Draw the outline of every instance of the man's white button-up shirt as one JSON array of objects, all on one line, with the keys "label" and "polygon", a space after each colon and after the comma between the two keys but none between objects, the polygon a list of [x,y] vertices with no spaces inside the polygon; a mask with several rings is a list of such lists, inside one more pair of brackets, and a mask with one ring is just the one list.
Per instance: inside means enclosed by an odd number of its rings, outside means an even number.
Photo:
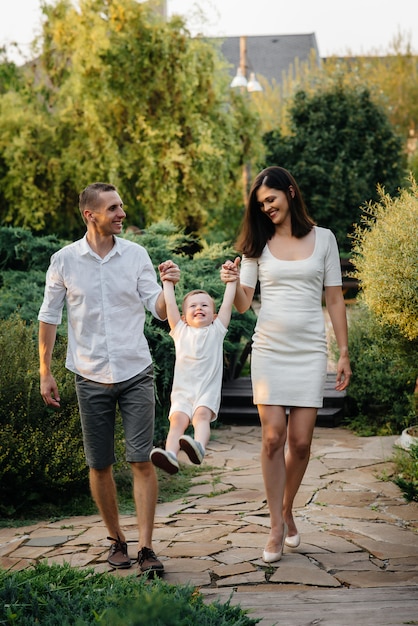
[{"label": "man's white button-up shirt", "polygon": [[128,380],[148,367],[152,361],[147,341],[144,335],[145,307],[159,320],[155,307],[156,301],[161,292],[151,260],[145,248],[128,240],[116,237],[112,250],[102,259],[89,247],[86,237],[61,249],[53,255],[47,272],[44,299],[38,315],[38,320],[55,325],[61,324],[63,307],[66,302],[68,321],[68,344],[66,366],[69,370],[91,380],[103,383],[115,383]]}]

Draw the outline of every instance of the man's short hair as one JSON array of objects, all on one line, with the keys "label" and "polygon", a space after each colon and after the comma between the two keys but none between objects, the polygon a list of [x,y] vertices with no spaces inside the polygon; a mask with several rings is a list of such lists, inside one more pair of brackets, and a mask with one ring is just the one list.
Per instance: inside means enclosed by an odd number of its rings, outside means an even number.
[{"label": "man's short hair", "polygon": [[100,194],[106,192],[113,191],[117,191],[117,189],[114,185],[107,183],[100,182],[96,182],[87,186],[79,195],[79,209],[83,220],[86,224],[87,222],[84,216],[84,211],[87,207],[94,211],[98,207],[100,199]]}]

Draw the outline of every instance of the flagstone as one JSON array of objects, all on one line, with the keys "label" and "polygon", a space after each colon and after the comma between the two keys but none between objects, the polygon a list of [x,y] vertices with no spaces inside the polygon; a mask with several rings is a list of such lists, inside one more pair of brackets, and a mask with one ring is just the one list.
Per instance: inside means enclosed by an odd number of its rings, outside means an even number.
[{"label": "flagstone", "polygon": [[246,574],[241,574],[224,578],[219,579],[216,584],[217,588],[228,587],[234,587],[238,585],[256,584],[260,584],[266,580],[264,572],[259,570],[254,570],[253,572]]},{"label": "flagstone", "polygon": [[[350,469],[353,465],[353,458],[351,454],[347,455],[343,453],[339,453],[341,454],[330,456],[332,455],[327,455],[326,457],[322,457],[322,460],[328,471],[333,470]],[[356,467],[364,467],[370,465],[369,461],[365,459],[361,462],[359,458],[356,463]]]},{"label": "flagstone", "polygon": [[336,587],[340,586],[338,580],[312,563],[309,559],[300,555],[296,555],[292,554],[282,558],[278,565],[272,564],[275,570],[269,578],[269,582],[285,582],[300,583],[310,585],[332,587]]},{"label": "flagstone", "polygon": [[302,540],[305,545],[308,544],[311,548],[308,552],[315,552],[315,548],[319,548],[322,550],[326,550],[330,552],[356,552],[360,550],[358,546],[347,540],[342,536],[340,536],[338,532],[332,529],[328,532],[315,532],[307,533],[302,536]]},{"label": "flagstone", "polygon": [[243,532],[229,535],[223,538],[225,542],[229,543],[237,547],[255,547],[263,549],[266,541],[266,533],[255,533]]},{"label": "flagstone", "polygon": [[239,475],[234,474],[231,476],[229,476],[227,480],[229,484],[233,486],[237,489],[243,488],[248,489],[252,489],[255,491],[255,495],[259,496],[259,492],[262,491],[264,492],[264,488],[262,479],[261,475],[259,476],[251,476],[247,474]]},{"label": "flagstone", "polygon": [[344,584],[354,588],[381,587],[394,587],[414,585],[418,585],[418,574],[416,573],[383,571],[379,570],[372,572],[339,571],[336,575],[340,581]]},{"label": "flagstone", "polygon": [[258,471],[260,466],[258,462],[254,460],[251,464],[251,459],[247,459],[243,460],[239,455],[238,457],[228,459],[224,468],[225,471],[228,470],[230,471],[245,470],[249,472],[254,473],[254,471]]},{"label": "flagstone", "polygon": [[343,570],[366,571],[379,571],[381,564],[373,563],[367,552],[361,552],[357,553],[324,553],[315,555],[315,561],[325,569],[329,573],[336,574],[334,573]]},{"label": "flagstone", "polygon": [[25,569],[32,565],[36,563],[31,559],[13,558],[5,556],[6,557],[0,557],[0,567],[4,570],[10,570],[17,571]]},{"label": "flagstone", "polygon": [[47,555],[44,560],[50,565],[54,563],[55,564],[64,565],[62,564],[67,563],[73,567],[84,567],[88,565],[95,560],[95,556],[87,553],[88,552],[76,552],[72,554],[60,555],[54,555],[56,556]]},{"label": "flagstone", "polygon": [[364,506],[373,504],[375,501],[375,494],[371,492],[357,491],[348,491],[336,490],[328,488],[318,492],[315,501],[315,503],[323,505],[343,505]]},{"label": "flagstone", "polygon": [[[95,574],[111,573],[112,574],[116,572],[117,571],[113,569],[113,570],[109,569],[109,565],[106,563],[101,563],[93,562],[88,565],[94,570]],[[125,570],[131,572],[131,574],[133,573],[131,568],[131,570]]]},{"label": "flagstone", "polygon": [[411,555],[411,553],[418,555],[418,550],[414,546],[402,545],[385,541],[377,541],[364,536],[343,530],[339,531],[332,531],[351,538],[353,542],[357,545],[359,549],[362,549],[368,552],[372,555],[382,560],[390,559],[396,557],[405,557]]},{"label": "flagstone", "polygon": [[364,507],[338,506],[338,518],[343,519],[351,519],[353,518],[361,520],[377,521],[384,521],[388,522],[393,521],[393,517],[383,511],[374,508]]},{"label": "flagstone", "polygon": [[268,514],[264,515],[248,515],[242,518],[245,523],[250,524],[255,524],[258,526],[270,528],[270,518]]},{"label": "flagstone", "polygon": [[173,501],[175,502],[158,503],[156,509],[156,520],[160,518],[169,518],[178,512],[188,508],[189,504],[183,504],[178,501]]},{"label": "flagstone", "polygon": [[86,529],[85,532],[71,539],[66,544],[76,546],[80,545],[85,545],[93,543],[97,544],[98,543],[107,542],[107,531],[105,527],[99,526],[95,526]]},{"label": "flagstone", "polygon": [[[116,568],[112,568],[107,564],[100,564],[97,570],[94,571],[100,571],[101,567],[102,572],[110,574],[116,577],[123,578],[128,578],[132,577],[134,585],[137,580],[139,573],[136,563],[130,568],[124,569]],[[89,564],[88,567],[94,566],[94,564]]]},{"label": "flagstone", "polygon": [[220,538],[224,537],[235,530],[234,526],[219,525],[204,529],[198,527],[196,528],[191,528],[178,532],[178,533],[173,540],[178,541],[208,542]]},{"label": "flagstone", "polygon": [[67,542],[71,537],[67,535],[57,536],[37,536],[33,537],[32,534],[30,538],[25,545],[29,546],[40,547],[46,546],[47,547],[52,547],[57,545],[61,545]]},{"label": "flagstone", "polygon": [[333,478],[343,483],[351,484],[361,488],[367,487],[368,490],[381,486],[381,481],[375,476],[376,472],[374,468],[365,467],[367,468],[352,469],[344,470],[333,475]]},{"label": "flagstone", "polygon": [[254,567],[251,563],[247,562],[238,563],[227,565],[218,565],[212,569],[214,575],[220,578],[246,573],[254,571]]},{"label": "flagstone", "polygon": [[[201,510],[194,507],[183,511],[176,516],[170,519],[170,523],[173,528],[180,527],[194,527],[195,525],[199,525],[208,528],[206,527],[216,526],[220,521],[212,515],[210,510]],[[235,514],[225,514],[222,521],[232,523],[236,518]]]},{"label": "flagstone", "polygon": [[305,509],[309,504],[312,500],[316,491],[316,490],[309,488],[309,489],[304,486],[302,486],[300,490],[296,495],[294,501],[294,510],[301,509]]},{"label": "flagstone", "polygon": [[219,563],[230,564],[240,563],[254,560],[260,557],[260,548],[247,547],[243,548],[233,546],[232,548],[223,550],[223,551],[216,554],[216,559]]},{"label": "flagstone", "polygon": [[8,555],[13,558],[18,558],[37,559],[52,551],[52,548],[44,547],[32,547],[24,544]]},{"label": "flagstone", "polygon": [[210,509],[206,508],[200,508],[197,506],[182,510],[182,514],[195,514],[202,515],[210,513]]},{"label": "flagstone", "polygon": [[258,500],[252,501],[250,500],[246,502],[230,503],[215,503],[210,507],[212,512],[216,512],[214,514],[218,515],[218,513],[223,511],[224,507],[228,506],[227,511],[234,511],[239,513],[247,511],[256,511],[265,508],[265,504],[263,500]]},{"label": "flagstone", "polygon": [[219,439],[212,439],[212,437],[207,446],[207,450],[221,452],[223,453],[228,452],[232,449],[232,445]]},{"label": "flagstone", "polygon": [[21,545],[26,542],[27,538],[23,537],[19,538],[13,539],[12,540],[0,546],[0,556],[6,556],[12,552],[13,552]]},{"label": "flagstone", "polygon": [[[50,551],[47,556],[56,556],[68,554],[72,554],[76,551],[75,550],[73,546],[62,546],[60,547]],[[87,551],[93,553],[93,548],[89,548]],[[100,554],[104,551],[100,548],[98,554]]]},{"label": "flagstone", "polygon": [[202,484],[196,485],[190,488],[188,492],[189,495],[198,495],[211,496],[215,492],[231,490],[232,485],[220,482],[216,484],[216,488],[213,484]]},{"label": "flagstone", "polygon": [[210,498],[203,497],[200,501],[200,506],[207,506],[211,508],[222,505],[228,505],[246,503],[260,499],[260,494],[258,490],[233,490],[226,493],[221,493]]},{"label": "flagstone", "polygon": [[225,549],[225,544],[215,541],[207,543],[200,542],[198,543],[181,541],[183,542],[176,542],[164,550],[164,555],[171,557],[201,557],[207,555],[212,555]]},{"label": "flagstone", "polygon": [[240,528],[235,531],[235,532],[240,533],[261,533],[268,534],[268,529],[266,529],[266,527],[261,525],[255,524],[249,525],[245,524]]},{"label": "flagstone", "polygon": [[418,503],[412,502],[407,504],[405,503],[395,506],[391,506],[387,507],[387,511],[389,514],[406,521],[418,521]]},{"label": "flagstone", "polygon": [[154,529],[153,538],[155,540],[160,540],[158,541],[167,540],[172,540],[178,533],[178,528],[173,525],[164,525],[166,526],[159,527]]},{"label": "flagstone", "polygon": [[176,572],[180,573],[186,571],[192,573],[211,571],[215,565],[216,567],[218,562],[211,558],[191,558],[186,557],[182,558],[170,558],[165,561],[164,562],[165,571],[171,573]]},{"label": "flagstone", "polygon": [[4,542],[10,541],[19,538],[19,535],[16,529],[17,528],[8,528],[4,527],[6,528],[0,528],[0,545]]},{"label": "flagstone", "polygon": [[401,558],[396,557],[390,559],[389,563],[387,563],[386,568],[391,571],[403,570],[404,571],[418,571],[418,560],[416,556],[408,556]]},{"label": "flagstone", "polygon": [[410,531],[395,525],[382,522],[374,523],[364,522],[361,520],[353,520],[351,524],[351,532],[359,534],[357,533],[363,534],[368,537],[375,540],[386,541],[394,543],[413,545],[418,549],[418,537],[416,536]]},{"label": "flagstone", "polygon": [[195,573],[193,572],[183,571],[181,572],[167,572],[164,576],[164,580],[168,583],[172,585],[189,585],[195,587],[199,587],[209,586],[211,583],[210,572],[199,572]]}]

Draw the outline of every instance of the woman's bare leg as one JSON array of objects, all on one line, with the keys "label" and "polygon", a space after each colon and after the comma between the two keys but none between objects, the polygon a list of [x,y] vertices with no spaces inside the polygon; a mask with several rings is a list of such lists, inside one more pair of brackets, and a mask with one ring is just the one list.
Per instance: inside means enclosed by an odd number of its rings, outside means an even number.
[{"label": "woman's bare leg", "polygon": [[283,521],[283,500],[286,477],[284,451],[286,439],[286,416],[284,407],[267,405],[259,405],[258,409],[262,428],[262,439],[261,462],[268,507],[270,514],[270,534],[265,547],[266,551],[275,553],[280,551],[282,544],[284,528]]},{"label": "woman's bare leg", "polygon": [[294,499],[298,491],[306,470],[310,457],[310,452],[312,439],[317,413],[317,408],[293,407],[290,412],[288,423],[287,448],[285,457],[286,475],[286,482],[283,501],[283,516],[288,528],[288,537],[296,535],[298,531],[294,521],[292,512]]}]

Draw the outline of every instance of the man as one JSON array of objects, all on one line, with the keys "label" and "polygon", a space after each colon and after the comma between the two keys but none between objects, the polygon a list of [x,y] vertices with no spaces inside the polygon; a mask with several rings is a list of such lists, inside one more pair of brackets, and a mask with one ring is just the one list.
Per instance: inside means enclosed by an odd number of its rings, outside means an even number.
[{"label": "man", "polygon": [[[151,547],[158,486],[155,470],[149,458],[153,442],[155,405],[152,359],[144,333],[145,308],[161,321],[167,317],[163,291],[157,282],[156,275],[147,251],[141,246],[119,237],[125,216],[122,201],[114,185],[98,182],[90,185],[79,195],[79,209],[88,230],[83,238],[63,248],[53,255],[46,277],[45,295],[39,314],[40,392],[47,406],[60,408],[60,397],[56,382],[50,370],[57,326],[61,322],[63,306],[66,302],[68,318],[68,344],[66,367],[74,373],[91,492],[108,531],[112,543],[107,560],[113,568],[127,568],[131,566],[124,534],[120,525],[116,488],[113,476],[115,412],[118,403],[122,416],[126,442],[126,458],[133,472],[133,489],[139,528],[138,563],[140,571],[160,576],[165,570]],[[179,267],[169,260],[167,278],[175,284],[180,278]]]}]

